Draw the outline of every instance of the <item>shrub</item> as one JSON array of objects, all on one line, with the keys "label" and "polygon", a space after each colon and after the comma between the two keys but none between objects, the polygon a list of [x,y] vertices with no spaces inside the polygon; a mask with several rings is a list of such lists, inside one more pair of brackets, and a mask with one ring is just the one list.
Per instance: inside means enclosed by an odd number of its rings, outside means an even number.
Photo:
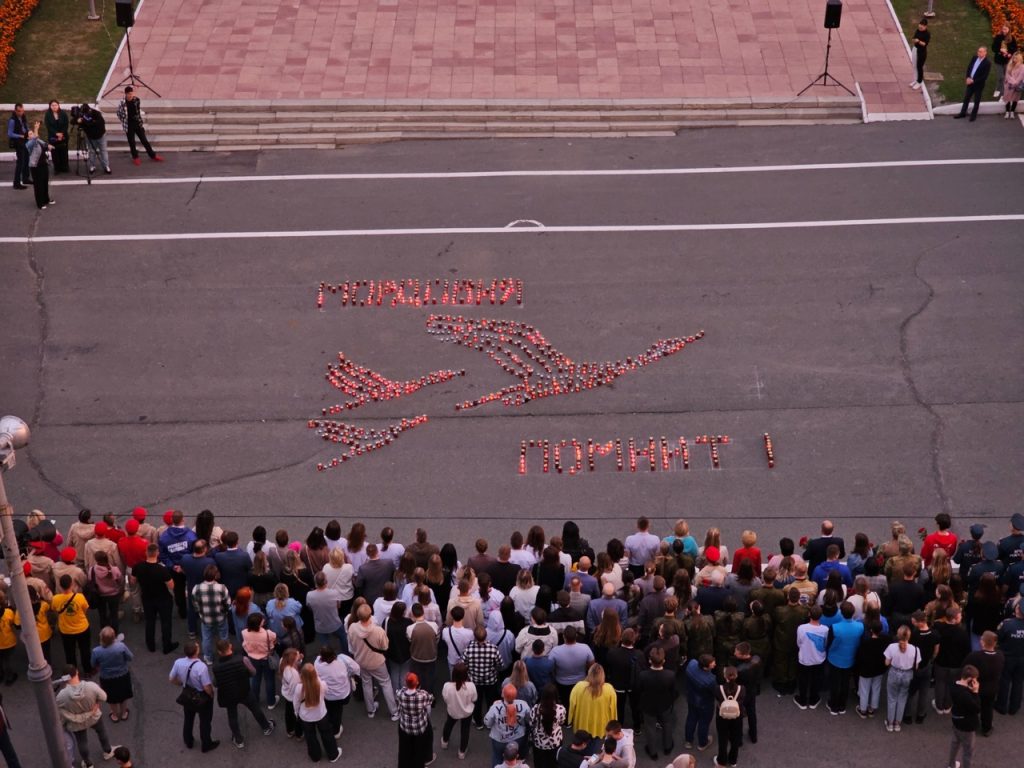
[{"label": "shrub", "polygon": [[14,39],[17,33],[36,8],[40,0],[4,0],[0,5],[0,85],[6,82],[8,74],[8,63],[11,56],[14,52]]}]

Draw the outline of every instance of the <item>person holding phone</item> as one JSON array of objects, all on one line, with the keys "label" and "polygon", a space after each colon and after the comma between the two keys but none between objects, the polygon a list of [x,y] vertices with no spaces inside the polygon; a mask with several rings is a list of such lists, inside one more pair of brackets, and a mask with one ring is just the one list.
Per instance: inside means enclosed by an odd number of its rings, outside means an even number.
[{"label": "person holding phone", "polygon": [[[972,759],[976,732],[979,726],[981,706],[979,695],[979,670],[972,665],[965,665],[961,671],[960,678],[952,687],[952,716],[953,734],[950,746],[948,764],[949,768],[970,768]],[[962,757],[962,761],[955,760],[959,753]]]}]

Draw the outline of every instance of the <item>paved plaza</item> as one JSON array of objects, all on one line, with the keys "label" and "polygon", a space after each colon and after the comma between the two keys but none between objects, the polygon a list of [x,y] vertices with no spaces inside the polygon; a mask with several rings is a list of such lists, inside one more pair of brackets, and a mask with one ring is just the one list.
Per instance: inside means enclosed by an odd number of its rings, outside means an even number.
[{"label": "paved plaza", "polygon": [[[597,99],[761,97],[788,103],[823,70],[826,37],[823,0],[697,0],[681,3],[670,0],[459,0],[453,3],[436,0],[219,0],[143,0],[132,35],[136,69],[163,97],[199,99]],[[925,117],[928,111],[921,93],[906,88],[913,74],[906,45],[885,0],[851,0],[844,5],[841,27],[834,36],[830,73],[852,89],[859,82],[870,116]],[[127,67],[126,51],[112,70],[116,81]],[[817,87],[812,94],[842,93],[838,88]]]}]

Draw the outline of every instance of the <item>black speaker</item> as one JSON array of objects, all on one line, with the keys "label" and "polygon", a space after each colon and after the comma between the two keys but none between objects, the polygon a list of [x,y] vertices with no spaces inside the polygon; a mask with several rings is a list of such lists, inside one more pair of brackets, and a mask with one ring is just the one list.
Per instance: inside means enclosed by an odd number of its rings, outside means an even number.
[{"label": "black speaker", "polygon": [[824,22],[824,28],[829,29],[839,28],[840,26],[842,11],[842,0],[827,0]]},{"label": "black speaker", "polygon": [[117,27],[129,28],[133,26],[135,21],[134,10],[131,0],[115,0],[116,20]]}]

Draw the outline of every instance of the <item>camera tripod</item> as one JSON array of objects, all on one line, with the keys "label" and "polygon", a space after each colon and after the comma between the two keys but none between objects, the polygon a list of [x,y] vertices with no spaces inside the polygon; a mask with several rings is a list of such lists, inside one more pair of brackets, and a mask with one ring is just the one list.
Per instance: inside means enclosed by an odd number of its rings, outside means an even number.
[{"label": "camera tripod", "polygon": [[[91,140],[86,137],[80,125],[76,125],[74,129],[76,137],[75,148],[75,175],[81,177],[81,168],[83,157],[85,161],[87,185],[91,185],[94,172],[93,168],[90,164],[89,151],[91,147]],[[95,153],[99,156],[98,147]]]},{"label": "camera tripod", "polygon": [[125,86],[130,85],[133,87],[140,86],[145,88],[160,98],[160,94],[147,84],[142,78],[135,74],[134,69],[132,51],[130,39],[130,28],[125,28],[125,35],[126,47],[128,55],[129,71],[125,77],[102,94],[104,98],[114,91],[121,89]]}]

